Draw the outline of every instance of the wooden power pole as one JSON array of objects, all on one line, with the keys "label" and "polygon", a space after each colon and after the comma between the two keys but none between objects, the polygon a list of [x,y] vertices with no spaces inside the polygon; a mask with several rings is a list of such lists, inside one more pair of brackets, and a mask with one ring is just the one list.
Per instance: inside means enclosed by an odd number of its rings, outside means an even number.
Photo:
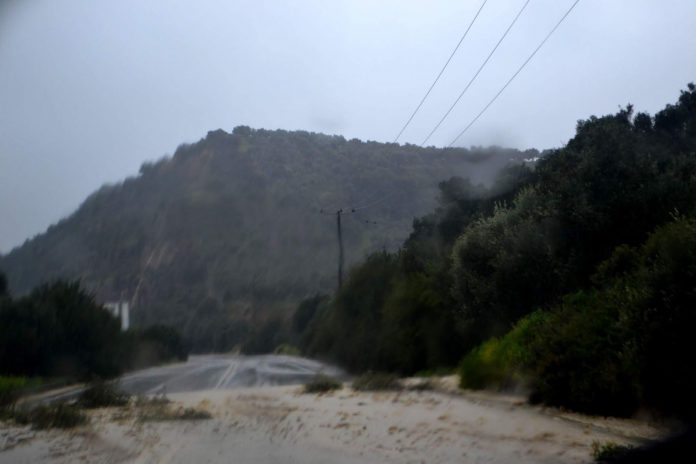
[{"label": "wooden power pole", "polygon": [[344,210],[340,209],[336,212],[337,226],[337,233],[339,248],[338,278],[338,288],[341,289],[342,285],[343,276],[344,256],[344,249],[342,237],[341,216]]},{"label": "wooden power pole", "polygon": [[[339,249],[338,272],[338,289],[342,288],[343,281],[344,259],[344,248],[342,232],[342,216],[346,214],[352,214],[357,212],[359,208],[351,208],[349,209],[339,209],[334,213],[322,209],[318,212],[323,215],[331,215],[335,214],[336,216],[337,236]],[[360,222],[371,224],[378,224],[374,221],[366,220],[360,220]],[[372,205],[371,204],[366,206],[368,207]]]}]

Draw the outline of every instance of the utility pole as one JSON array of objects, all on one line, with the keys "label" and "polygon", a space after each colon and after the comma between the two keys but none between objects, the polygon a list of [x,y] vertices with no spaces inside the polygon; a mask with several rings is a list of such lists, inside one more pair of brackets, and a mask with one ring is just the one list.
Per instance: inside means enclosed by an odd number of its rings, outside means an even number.
[{"label": "utility pole", "polygon": [[[345,210],[341,208],[334,213],[321,209],[318,214],[327,215],[336,215],[337,236],[339,249],[338,276],[338,289],[342,289],[343,279],[344,257],[344,247],[342,233],[342,216],[346,214],[352,214],[357,212],[360,208],[350,208]],[[368,220],[359,220],[362,222],[369,224],[377,224],[377,222]],[[372,206],[371,204],[366,206]]]},{"label": "utility pole", "polygon": [[338,288],[341,289],[342,285],[343,276],[344,256],[344,250],[342,237],[341,216],[344,210],[340,209],[336,212],[337,226],[337,233],[339,248],[339,253],[338,276]]}]

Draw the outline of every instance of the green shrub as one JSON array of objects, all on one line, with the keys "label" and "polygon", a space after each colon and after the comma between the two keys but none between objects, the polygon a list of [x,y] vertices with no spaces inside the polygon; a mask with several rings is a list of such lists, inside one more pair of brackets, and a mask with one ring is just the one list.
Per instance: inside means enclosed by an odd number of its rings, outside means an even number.
[{"label": "green shrub", "polygon": [[0,408],[9,407],[13,405],[17,400],[22,389],[26,387],[28,383],[27,379],[23,377],[6,377],[0,376]]},{"label": "green shrub", "polygon": [[622,309],[630,305],[624,296],[609,292],[591,291],[576,293],[565,298],[561,304],[550,312],[546,322],[539,330],[539,336],[533,347],[534,357],[533,370],[535,378],[531,400],[591,414],[626,416],[631,415],[641,403],[641,391],[637,375],[637,361],[634,348],[635,344],[630,331],[626,329]]},{"label": "green shrub", "polygon": [[341,382],[331,377],[322,374],[318,374],[304,385],[304,393],[323,393],[336,390],[341,389],[343,385]]},{"label": "green shrub", "polygon": [[481,389],[494,387],[501,388],[506,382],[511,373],[510,371],[511,367],[506,359],[507,355],[500,347],[501,343],[499,338],[492,338],[480,345],[465,356],[460,365],[460,388]]},{"label": "green shrub", "polygon": [[86,390],[82,392],[78,401],[79,405],[86,408],[114,407],[125,406],[129,400],[129,396],[118,390],[112,384],[101,381],[98,381],[88,386]]},{"label": "green shrub", "polygon": [[598,463],[613,462],[617,459],[625,455],[628,451],[632,451],[633,447],[628,445],[619,445],[613,442],[607,442],[603,444],[596,441],[592,443],[592,455],[594,460]]},{"label": "green shrub", "polygon": [[274,354],[292,356],[300,356],[301,354],[300,350],[296,347],[287,343],[283,343],[274,349]]},{"label": "green shrub", "polygon": [[534,350],[536,379],[533,399],[589,413],[629,416],[639,407],[645,407],[688,420],[696,417],[696,402],[692,394],[696,387],[696,374],[693,368],[693,330],[696,320],[696,219],[677,216],[674,221],[657,229],[640,248],[618,247],[613,256],[600,266],[593,280],[599,288],[566,297],[551,313],[548,323],[542,329]]},{"label": "green shrub", "polygon": [[478,389],[491,388],[500,390],[517,387],[526,384],[529,379],[529,367],[532,361],[531,347],[536,336],[537,329],[548,316],[543,311],[536,311],[518,322],[510,332],[501,338],[491,338],[474,349],[464,357],[459,367],[460,383],[461,388]]},{"label": "green shrub", "polygon": [[59,428],[64,429],[73,428],[87,423],[89,418],[76,406],[63,403],[56,403],[54,404],[37,406],[31,409],[24,410],[16,409],[13,414],[14,420],[21,424],[30,425],[35,429],[40,429]]},{"label": "green shrub", "polygon": [[354,380],[352,384],[352,389],[359,391],[375,391],[396,390],[400,390],[401,386],[398,377],[394,374],[378,372],[371,372],[371,371],[363,374]]}]

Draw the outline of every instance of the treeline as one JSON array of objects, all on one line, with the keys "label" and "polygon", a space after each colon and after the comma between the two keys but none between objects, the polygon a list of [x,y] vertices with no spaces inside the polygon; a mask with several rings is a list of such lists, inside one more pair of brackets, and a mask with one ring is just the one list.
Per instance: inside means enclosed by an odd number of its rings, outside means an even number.
[{"label": "treeline", "polygon": [[691,338],[696,318],[696,218],[675,216],[674,220],[658,228],[643,245],[637,247],[619,246],[610,258],[599,265],[590,287],[565,296],[549,310],[538,310],[519,321],[511,331],[501,338],[488,340],[464,359],[461,370],[465,386],[482,387],[493,384],[502,387],[516,381],[529,382],[533,392],[533,400],[598,414],[629,415],[643,407],[692,419],[696,417],[696,401],[692,398],[696,380],[692,361],[693,345]]},{"label": "treeline", "polygon": [[690,84],[676,102],[653,116],[634,112],[631,106],[612,115],[580,121],[574,138],[531,168],[507,168],[493,187],[486,189],[456,178],[441,184],[440,206],[434,213],[414,222],[412,234],[397,253],[376,252],[352,271],[346,285],[335,295],[305,301],[295,313],[295,339],[306,354],[330,358],[354,370],[387,370],[407,374],[426,369],[460,365],[464,387],[506,386],[519,381],[530,387],[535,400],[588,412],[627,415],[642,407],[693,418],[696,402],[689,394],[696,386],[688,344],[695,322],[696,270],[695,228],[696,186],[696,88]]},{"label": "treeline", "polygon": [[[172,156],[142,166],[140,174],[117,184],[105,186],[87,198],[73,214],[0,258],[0,268],[6,273],[15,294],[23,296],[41,283],[59,279],[78,280],[101,301],[117,300],[124,294],[133,299],[131,316],[133,324],[141,327],[161,323],[179,328],[196,352],[229,351],[243,345],[262,346],[254,340],[267,336],[256,328],[265,322],[284,319],[302,298],[334,288],[336,242],[334,221],[318,212],[361,205],[389,195],[389,199],[346,219],[344,234],[347,264],[357,264],[368,254],[380,249],[396,250],[408,235],[412,219],[433,210],[437,182],[453,174],[489,180],[502,164],[541,156],[536,150],[522,151],[501,148],[449,149],[364,141],[301,131],[263,130],[240,126],[229,133],[217,129],[196,143],[180,146]],[[380,219],[376,225],[364,223],[373,217]]]},{"label": "treeline", "polygon": [[40,286],[26,296],[16,299],[11,299],[4,274],[0,273],[0,376],[18,376],[83,380],[115,377],[124,371],[173,360],[185,360],[189,352],[180,334],[171,328],[163,326],[153,326],[143,330],[121,332],[120,321],[95,302],[94,297],[81,288],[79,283],[58,281]]}]

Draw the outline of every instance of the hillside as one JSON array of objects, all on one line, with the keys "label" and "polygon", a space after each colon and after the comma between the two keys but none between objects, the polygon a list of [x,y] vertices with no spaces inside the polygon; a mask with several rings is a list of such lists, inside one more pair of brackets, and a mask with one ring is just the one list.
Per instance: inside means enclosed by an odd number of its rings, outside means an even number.
[{"label": "hillside", "polygon": [[259,322],[295,306],[302,298],[335,288],[337,260],[335,217],[320,214],[320,210],[369,206],[343,218],[347,266],[354,264],[378,249],[395,250],[409,234],[412,221],[435,208],[438,182],[456,175],[489,183],[497,170],[511,161],[538,156],[536,151],[524,152],[494,148],[477,150],[424,148],[361,141],[304,132],[271,131],[237,127],[231,134],[217,129],[195,144],[180,146],[172,156],[142,166],[139,174],[115,185],[107,185],[88,197],[72,215],[0,258],[0,269],[7,273],[12,293],[23,294],[42,282],[59,278],[78,279],[102,301],[125,298],[133,303],[132,319],[137,326],[164,322],[180,328],[199,350],[230,348],[248,335]]}]

